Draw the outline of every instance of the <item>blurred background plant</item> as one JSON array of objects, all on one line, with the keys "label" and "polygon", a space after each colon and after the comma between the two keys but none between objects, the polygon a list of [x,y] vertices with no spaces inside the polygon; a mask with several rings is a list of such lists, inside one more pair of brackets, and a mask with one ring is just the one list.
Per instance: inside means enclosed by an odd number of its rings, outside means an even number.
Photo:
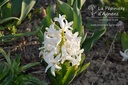
[{"label": "blurred background plant", "polygon": [[[18,34],[16,34],[17,32],[17,26],[21,24],[28,14],[32,9],[34,5],[36,2],[36,0],[1,0],[0,3],[0,40],[4,42],[8,42],[15,39],[16,38],[20,36],[25,36],[23,35],[27,33]],[[33,34],[33,33],[31,33],[30,34],[30,35]],[[35,33],[34,31],[34,35]],[[29,34],[28,32],[27,35],[28,34]]]},{"label": "blurred background plant", "polygon": [[113,7],[118,7],[116,8],[120,7],[124,7],[126,9],[124,10],[118,10],[120,11],[116,10],[114,11],[119,13],[119,16],[117,17],[121,17],[118,19],[125,21],[127,21],[128,19],[128,8],[127,10],[128,6],[128,0],[100,0],[100,1],[104,7],[105,6],[107,5]]},{"label": "blurred background plant", "polygon": [[124,32],[121,37],[121,43],[123,51],[127,49],[128,49],[128,34],[125,32]]},{"label": "blurred background plant", "polygon": [[[54,17],[58,16],[59,14],[63,15],[67,15],[66,16],[67,21],[73,21],[73,25],[72,26],[73,30],[72,31],[73,33],[78,32],[79,34],[78,36],[82,37],[81,40],[81,48],[84,48],[85,52],[89,51],[92,47],[93,44],[104,34],[106,30],[105,21],[106,18],[103,19],[103,22],[104,26],[99,29],[93,29],[92,32],[93,32],[91,36],[89,35],[88,37],[88,33],[83,30],[87,29],[82,25],[82,19],[80,9],[81,11],[83,4],[84,6],[85,0],[79,0],[81,1],[75,0],[67,0],[67,2],[64,2],[60,0],[56,0],[56,4],[48,6],[47,10],[46,8],[46,13],[45,17],[42,21],[42,26],[38,27],[37,25],[36,28],[40,31],[37,34],[39,38],[40,43],[42,43],[44,40],[44,32],[46,31],[46,27],[48,27],[53,23]],[[53,76],[49,70],[48,71],[48,76],[53,85],[67,85],[71,83],[73,79],[77,76],[83,71],[90,65],[90,63],[84,64],[85,56],[86,55],[82,55],[81,63],[80,64],[76,70],[75,66],[71,66],[71,64],[66,62],[61,66],[62,68],[62,70],[61,71],[57,71],[56,77]],[[57,22],[56,24],[55,22],[55,27],[56,29],[60,29]],[[46,66],[47,66],[46,62],[45,65]],[[45,62],[44,59],[43,61]]]},{"label": "blurred background plant", "polygon": [[21,62],[20,60],[21,56],[19,55],[14,56],[17,57],[12,61],[11,62],[10,56],[7,55],[5,51],[1,48],[0,49],[0,53],[2,53],[6,61],[0,62],[0,85],[46,85],[46,83],[32,75],[25,73],[25,71],[33,66],[35,66],[39,64],[39,62],[30,63],[26,65],[22,65],[21,67]]}]

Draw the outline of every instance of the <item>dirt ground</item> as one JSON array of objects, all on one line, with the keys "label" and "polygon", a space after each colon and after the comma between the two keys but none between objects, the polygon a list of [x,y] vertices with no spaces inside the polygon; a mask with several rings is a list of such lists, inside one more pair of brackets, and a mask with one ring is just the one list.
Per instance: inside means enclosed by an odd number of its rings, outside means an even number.
[{"label": "dirt ground", "polygon": [[[122,31],[127,31],[128,33],[128,22],[124,22],[123,26],[119,27],[113,26],[107,26],[107,28],[106,32],[100,39],[93,47],[90,51],[86,53],[86,58],[85,63],[90,62],[91,62],[91,64],[87,70],[86,70],[77,77],[75,79],[71,84],[72,85],[128,85],[128,63],[126,60],[125,62],[121,61],[122,59],[121,55],[119,53],[122,49],[120,41],[120,38],[118,38],[118,34],[124,32]],[[21,54],[22,58],[21,62],[23,63],[21,64],[26,64],[31,62],[40,61],[40,59],[38,56],[39,52],[38,48],[40,47],[40,44],[36,35],[32,35],[34,36],[24,37],[20,38],[15,41],[8,43],[1,43],[1,45],[0,46],[3,47],[6,52],[10,52],[12,54],[10,54],[12,58],[14,57],[15,53],[20,54]],[[29,31],[33,31],[34,29],[34,23],[40,24],[41,21],[43,17],[44,16],[40,14],[40,16],[36,15],[32,15],[33,18],[30,20],[25,20],[18,28],[18,32]],[[27,70],[26,72],[34,75],[41,79],[49,84],[51,84],[50,83],[45,73],[44,74],[44,69],[45,69],[42,64]],[[46,8],[49,4],[53,4],[54,2],[54,0],[37,0],[37,2],[33,10],[43,7]],[[86,30],[88,28],[87,25],[87,20],[91,20],[89,17],[89,13],[86,5],[81,11],[83,20],[83,24]],[[94,23],[96,22],[97,24],[97,20],[92,20],[93,24]],[[0,58],[0,60],[3,60],[3,58]],[[91,2],[87,2],[90,3],[91,5]]]}]

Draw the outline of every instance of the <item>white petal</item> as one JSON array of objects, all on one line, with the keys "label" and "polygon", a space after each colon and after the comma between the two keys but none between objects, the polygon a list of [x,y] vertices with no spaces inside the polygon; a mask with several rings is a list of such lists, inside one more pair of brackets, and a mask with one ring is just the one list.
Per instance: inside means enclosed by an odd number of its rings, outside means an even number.
[{"label": "white petal", "polygon": [[55,58],[55,60],[59,61],[60,59],[61,54],[58,54]]},{"label": "white petal", "polygon": [[53,65],[51,68],[51,72],[54,77],[55,75],[55,67]]},{"label": "white petal", "polygon": [[127,48],[124,52],[128,57],[128,50]]},{"label": "white petal", "polygon": [[128,59],[128,58],[123,58],[122,61],[127,61]]},{"label": "white petal", "polygon": [[62,46],[62,54],[67,55],[68,55],[66,51],[66,47],[64,46]]},{"label": "white petal", "polygon": [[39,57],[41,57],[43,54],[42,49],[39,53]]},{"label": "white petal", "polygon": [[78,34],[78,32],[76,32],[72,35],[76,38],[77,38]]},{"label": "white petal", "polygon": [[47,70],[51,67],[51,64],[50,64],[46,67],[45,72],[46,74]]},{"label": "white petal", "polygon": [[54,21],[58,21],[60,25],[61,28],[64,28],[65,24],[64,22],[65,18],[65,15],[62,15],[62,17],[59,13],[59,19],[58,17],[54,18]]},{"label": "white petal", "polygon": [[55,68],[59,70],[61,69],[61,67],[55,64]]},{"label": "white petal", "polygon": [[127,55],[124,53],[120,51],[121,56],[125,58],[128,58],[128,55]]}]

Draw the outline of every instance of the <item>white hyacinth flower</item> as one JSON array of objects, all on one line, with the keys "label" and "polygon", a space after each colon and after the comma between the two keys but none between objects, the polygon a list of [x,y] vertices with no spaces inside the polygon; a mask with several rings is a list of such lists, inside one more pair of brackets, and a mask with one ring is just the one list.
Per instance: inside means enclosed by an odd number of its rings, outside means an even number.
[{"label": "white hyacinth flower", "polygon": [[122,61],[124,61],[128,60],[128,50],[127,48],[124,52],[124,54],[121,50],[120,53],[123,58]]},{"label": "white hyacinth flower", "polygon": [[71,27],[73,23],[74,22],[68,22],[65,17],[65,15],[62,15],[62,17],[59,13],[59,17],[54,18],[54,21],[58,22],[60,24],[60,28],[62,29],[57,30],[55,29],[54,24],[54,23],[49,26],[51,27],[47,28],[46,27],[46,32],[44,34],[44,39],[43,46],[39,48],[41,50],[39,54],[39,58],[42,54],[44,60],[48,65],[45,70],[46,73],[49,68],[51,69],[51,72],[54,77],[55,76],[55,72],[56,70],[60,70],[62,68],[60,67],[65,61],[69,61],[73,67],[74,65],[79,66],[80,64],[81,58],[81,54],[82,54],[84,50],[80,48],[81,37],[78,37],[78,32],[72,33],[73,28]]}]

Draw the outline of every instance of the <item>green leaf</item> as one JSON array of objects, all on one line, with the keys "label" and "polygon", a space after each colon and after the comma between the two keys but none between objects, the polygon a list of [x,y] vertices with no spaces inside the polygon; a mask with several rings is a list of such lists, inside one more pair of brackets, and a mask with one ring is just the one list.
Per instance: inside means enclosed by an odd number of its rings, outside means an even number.
[{"label": "green leaf", "polygon": [[0,3],[0,10],[2,6],[8,2],[10,1],[8,0],[1,0]]},{"label": "green leaf", "polygon": [[12,13],[12,15],[15,16],[19,15],[21,11],[22,0],[11,0],[12,2],[11,1],[12,5],[11,7]]},{"label": "green leaf", "polygon": [[123,49],[124,50],[128,49],[128,34],[125,32],[124,32],[121,37],[121,42]]},{"label": "green leaf", "polygon": [[67,2],[71,7],[73,5],[74,1],[75,0],[67,0]]},{"label": "green leaf", "polygon": [[27,69],[36,65],[40,64],[40,62],[33,62],[35,63],[30,63],[26,65],[22,66],[21,66],[20,70],[21,68],[21,72]]},{"label": "green leaf", "polygon": [[84,42],[83,45],[85,51],[89,51],[92,47],[93,44],[97,42],[96,41],[106,32],[106,19],[105,21],[106,17],[105,16],[103,22],[104,26],[100,29],[96,29],[93,33],[91,37],[87,37]]},{"label": "green leaf", "polygon": [[54,77],[51,73],[51,71],[50,68],[47,72],[48,77],[50,80],[52,85],[57,85],[59,84],[57,83],[61,81],[58,81],[57,82],[56,77]]},{"label": "green leaf", "polygon": [[10,65],[11,65],[11,61],[9,57],[6,53],[1,47],[0,49],[0,54],[1,52],[4,56],[6,60],[9,64]]},{"label": "green leaf", "polygon": [[22,58],[18,55],[17,54],[16,59],[14,59],[12,64],[14,71],[15,69],[15,74],[17,74],[17,76],[20,72],[20,58]]},{"label": "green leaf", "polygon": [[36,2],[36,0],[23,0],[22,3],[21,13],[18,23],[17,21],[17,25],[21,24],[21,23],[25,18],[31,10]]},{"label": "green leaf", "polygon": [[[25,82],[24,83],[23,85],[48,85],[46,83],[39,79],[31,75],[20,75],[19,77],[21,82]],[[20,80],[17,81],[18,83],[19,81]],[[20,84],[21,83],[19,83],[19,84]]]},{"label": "green leaf", "polygon": [[8,76],[2,81],[1,85],[10,85],[13,79],[12,76]]},{"label": "green leaf", "polygon": [[86,38],[84,43],[83,43],[85,51],[87,51],[91,49],[93,44],[105,33],[105,29],[100,29],[102,30],[95,30],[92,36],[93,37],[87,38]]},{"label": "green leaf", "polygon": [[16,17],[10,17],[0,20],[0,24],[2,24],[8,21],[13,20],[20,20]]},{"label": "green leaf", "polygon": [[4,4],[1,8],[1,13],[2,19],[4,19],[12,16],[11,7],[11,3],[7,2],[9,3]]},{"label": "green leaf", "polygon": [[38,29],[38,33],[37,34],[40,42],[43,42],[44,38],[44,33],[41,31],[41,27],[40,27],[36,25],[35,27],[37,31]]},{"label": "green leaf", "polygon": [[[67,0],[67,2],[70,6],[74,6],[76,4],[77,8],[81,10],[82,7],[83,6],[86,0],[80,0],[78,1],[78,0]],[[76,3],[77,3],[77,4]]]},{"label": "green leaf", "polygon": [[71,6],[66,3],[59,0],[57,0],[57,4],[58,10],[59,11],[63,14],[66,15],[66,16],[68,20],[69,21],[73,21],[73,10]]},{"label": "green leaf", "polygon": [[4,77],[5,79],[7,75],[8,77],[10,70],[8,69],[9,68],[4,65],[2,68],[1,70],[0,68],[1,73],[0,71],[0,83],[1,83],[3,79],[4,81]]},{"label": "green leaf", "polygon": [[89,67],[90,63],[90,62],[80,67],[80,69],[77,73],[77,75],[78,75]]},{"label": "green leaf", "polygon": [[79,32],[79,36],[82,36],[83,27],[82,26],[82,19],[80,11],[77,6],[77,2],[76,0],[73,10],[74,8],[74,13],[73,14],[74,18],[73,23],[73,32],[79,31],[77,32]]},{"label": "green leaf", "polygon": [[63,79],[62,80],[62,85],[67,85],[71,83],[71,82],[75,77],[77,72],[75,68],[75,66],[70,67],[68,68],[66,73]]},{"label": "green leaf", "polygon": [[80,68],[82,66],[85,60],[85,54],[82,54],[80,64]]},{"label": "green leaf", "polygon": [[24,36],[28,36],[36,34],[38,31],[37,29],[36,31],[23,33],[13,34],[8,35],[4,36],[1,36],[0,39],[1,40],[4,42],[8,42],[8,41],[13,39],[16,38],[14,39]]},{"label": "green leaf", "polygon": [[83,33],[85,32],[83,30],[81,41],[81,46],[83,44],[87,36],[87,33]]},{"label": "green leaf", "polygon": [[62,67],[61,65],[62,68],[61,72],[63,77],[64,77],[67,71],[68,67],[70,67],[70,62],[66,61],[65,61],[63,65],[62,63]]},{"label": "green leaf", "polygon": [[86,0],[80,0],[78,3],[78,8],[81,9],[84,4]]},{"label": "green leaf", "polygon": [[[6,28],[4,26],[0,26],[0,30],[2,30]],[[1,37],[1,32],[0,35]]]}]

